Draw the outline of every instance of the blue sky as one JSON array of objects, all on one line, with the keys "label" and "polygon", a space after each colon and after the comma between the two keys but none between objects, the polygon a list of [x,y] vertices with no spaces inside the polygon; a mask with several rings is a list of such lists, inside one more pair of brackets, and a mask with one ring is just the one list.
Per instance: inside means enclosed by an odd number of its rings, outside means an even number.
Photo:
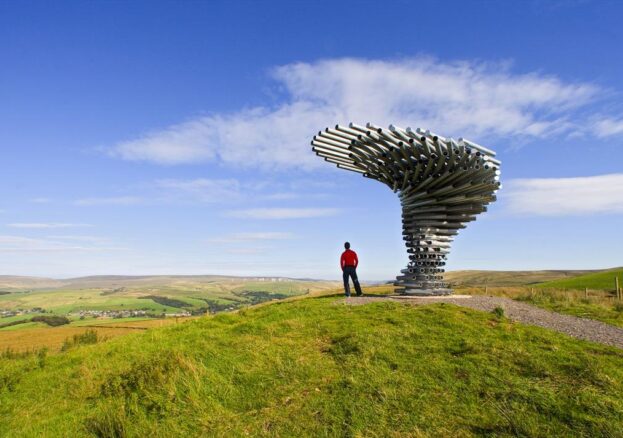
[{"label": "blue sky", "polygon": [[0,1],[0,274],[67,276],[99,274],[222,274],[338,278],[341,244],[348,239],[361,257],[360,276],[366,280],[391,279],[408,262],[401,238],[400,209],[396,195],[380,184],[331,167],[312,153],[308,142],[319,128],[351,121],[427,128],[447,136],[468,138],[495,150],[503,161],[500,200],[457,236],[448,269],[512,269],[601,268],[623,265],[623,55],[622,3],[617,1],[523,1],[510,2],[404,2],[243,1],[179,2],[22,2]]}]

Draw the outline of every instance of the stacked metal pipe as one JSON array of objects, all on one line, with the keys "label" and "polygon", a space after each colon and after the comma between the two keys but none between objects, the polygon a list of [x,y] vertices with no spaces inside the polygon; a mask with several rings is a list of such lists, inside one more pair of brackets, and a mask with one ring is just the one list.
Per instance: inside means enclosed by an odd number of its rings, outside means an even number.
[{"label": "stacked metal pipe", "polygon": [[311,142],[313,151],[319,156],[343,169],[355,172],[385,184],[398,194],[402,207],[403,238],[406,244],[409,262],[394,284],[399,287],[396,292],[417,295],[446,295],[452,292],[443,280],[444,268],[451,244],[459,229],[465,228],[465,224],[476,219],[476,215],[485,211],[488,204],[496,200],[495,194],[501,186],[499,180],[501,162],[495,159],[495,152],[465,139],[445,138],[428,131],[397,128],[391,124],[387,130],[367,122],[366,127],[351,123],[347,126],[337,125],[319,132]]}]

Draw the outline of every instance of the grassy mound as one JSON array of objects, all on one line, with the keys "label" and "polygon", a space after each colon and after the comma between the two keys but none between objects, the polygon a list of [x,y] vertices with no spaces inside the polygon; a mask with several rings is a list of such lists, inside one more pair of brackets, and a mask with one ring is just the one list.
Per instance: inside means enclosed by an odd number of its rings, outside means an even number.
[{"label": "grassy mound", "polygon": [[336,296],[274,303],[232,314],[222,314],[88,346],[77,346],[60,355],[33,355],[23,358],[0,359],[0,435],[9,436],[253,436],[420,436],[523,435],[536,436],[619,436],[623,417],[623,351],[575,340],[543,329],[514,324],[499,316],[443,304],[419,307],[386,302],[353,307],[336,304]]},{"label": "grassy mound", "polygon": [[623,287],[623,268],[617,268],[611,270],[564,279],[561,279],[545,282],[534,286],[540,288],[565,289],[571,289],[582,290],[585,288],[611,291],[615,291],[615,277],[619,277],[619,283],[620,287]]}]

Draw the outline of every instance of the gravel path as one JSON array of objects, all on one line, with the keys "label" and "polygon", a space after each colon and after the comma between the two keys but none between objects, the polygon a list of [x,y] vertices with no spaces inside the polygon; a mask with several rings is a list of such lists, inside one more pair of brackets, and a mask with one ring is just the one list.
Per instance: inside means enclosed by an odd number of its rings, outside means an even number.
[{"label": "gravel path", "polygon": [[463,306],[482,311],[491,311],[497,307],[503,308],[505,316],[514,321],[542,327],[560,332],[576,338],[595,342],[623,349],[623,329],[594,320],[556,313],[504,297],[455,295],[457,296],[433,297],[389,296],[384,297],[376,296],[352,297],[340,302],[352,305],[359,305],[381,301],[395,301],[407,303],[413,305],[422,305],[442,302]]}]

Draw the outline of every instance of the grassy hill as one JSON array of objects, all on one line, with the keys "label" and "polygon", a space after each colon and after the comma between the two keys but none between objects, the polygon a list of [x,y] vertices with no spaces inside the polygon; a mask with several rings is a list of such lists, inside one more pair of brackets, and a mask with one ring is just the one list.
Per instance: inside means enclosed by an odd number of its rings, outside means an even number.
[{"label": "grassy hill", "polygon": [[89,436],[112,437],[135,436],[476,436],[620,436],[623,414],[623,351],[577,340],[538,328],[511,323],[493,315],[447,305],[414,307],[388,302],[352,307],[339,304],[337,296],[291,300],[198,319],[178,325],[125,336],[95,345],[79,346],[59,354],[0,358],[0,436]]},{"label": "grassy hill", "polygon": [[530,271],[496,271],[474,270],[466,270],[462,271],[452,271],[445,273],[444,279],[454,287],[471,286],[476,286],[481,287],[485,285],[490,286],[525,286],[549,281],[569,279],[588,274],[603,272],[600,270],[552,270]]},{"label": "grassy hill", "polygon": [[548,281],[537,285],[537,287],[544,288],[569,289],[575,289],[580,290],[586,288],[592,289],[609,290],[615,291],[615,282],[614,278],[618,276],[620,287],[623,287],[623,268],[615,268],[608,270],[579,276],[571,278]]},{"label": "grassy hill", "polygon": [[47,278],[38,277],[16,276],[0,275],[0,290],[17,290],[30,289],[53,288],[60,287],[65,284],[62,280],[58,280]]}]

